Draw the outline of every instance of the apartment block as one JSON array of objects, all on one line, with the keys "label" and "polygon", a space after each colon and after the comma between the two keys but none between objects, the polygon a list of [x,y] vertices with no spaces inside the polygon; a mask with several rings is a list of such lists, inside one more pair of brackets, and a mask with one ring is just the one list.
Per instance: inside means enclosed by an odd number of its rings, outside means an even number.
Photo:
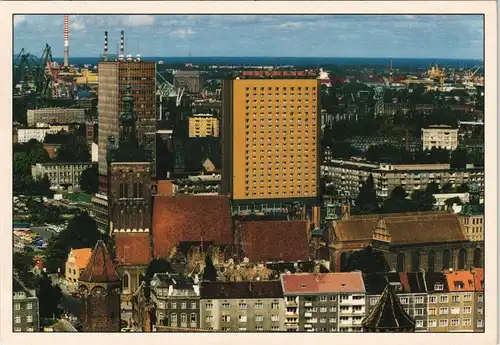
[{"label": "apartment block", "polygon": [[[98,142],[98,165],[99,175],[107,176],[107,168],[108,136],[114,136],[115,142],[119,142],[119,115],[125,109],[123,100],[128,85],[131,86],[133,101],[133,110],[137,117],[137,134],[139,143],[144,145],[146,150],[150,151],[153,157],[152,171],[155,171],[155,160],[154,156],[156,141],[156,62],[140,61],[125,61],[112,61],[100,62],[98,66],[98,109],[99,113]],[[105,185],[104,178],[101,178],[103,185]]]},{"label": "apartment block", "polygon": [[222,193],[230,195],[235,203],[267,204],[273,200],[300,201],[307,203],[316,199],[319,194],[319,151],[320,128],[319,83],[315,72],[244,71],[223,82],[222,93],[222,147],[223,176]]},{"label": "apartment block", "polygon": [[349,272],[347,273],[326,273],[286,274],[281,276],[281,280],[285,302],[286,330],[292,332],[302,331],[311,332],[362,332],[362,321],[366,313],[365,307],[366,303],[365,288],[361,272]]},{"label": "apartment block", "polygon": [[18,277],[14,276],[13,279],[13,332],[38,332],[40,327],[39,314],[39,302],[34,289],[28,289],[21,281]]},{"label": "apartment block", "polygon": [[389,197],[392,190],[398,186],[402,186],[408,194],[416,190],[424,190],[430,182],[434,182],[442,186],[449,183],[454,187],[458,187],[462,184],[473,184],[477,185],[480,191],[480,195],[484,197],[484,169],[468,165],[466,169],[460,170],[452,170],[449,164],[405,164],[397,165],[378,163],[371,163],[363,161],[356,161],[332,160],[321,165],[321,176],[331,181],[335,189],[341,192],[341,196],[346,197],[355,198],[357,195],[362,184],[368,177],[371,174],[374,180],[377,196],[384,198]]},{"label": "apartment block", "polygon": [[32,165],[32,176],[35,180],[40,179],[47,175],[51,184],[51,188],[60,189],[58,188],[71,189],[76,189],[80,188],[80,182],[81,174],[93,165],[89,162],[63,163],[49,162],[47,163],[37,163],[36,165]]},{"label": "apartment block", "polygon": [[196,114],[189,117],[189,138],[202,137],[219,137],[219,120],[211,114]]},{"label": "apartment block", "polygon": [[51,124],[64,124],[81,123],[85,123],[86,118],[84,109],[76,109],[54,108],[44,108],[42,109],[31,109],[27,111],[27,122],[30,127],[34,126],[38,123]]},{"label": "apartment block", "polygon": [[279,281],[257,282],[229,282],[203,283],[201,289],[200,318],[200,324],[201,328],[211,330],[248,332],[271,331],[285,331],[285,302],[283,298],[283,292]]},{"label": "apartment block", "polygon": [[431,126],[428,128],[422,128],[422,150],[430,150],[434,147],[437,148],[441,148],[449,150],[455,150],[458,146],[458,129],[447,126]]}]

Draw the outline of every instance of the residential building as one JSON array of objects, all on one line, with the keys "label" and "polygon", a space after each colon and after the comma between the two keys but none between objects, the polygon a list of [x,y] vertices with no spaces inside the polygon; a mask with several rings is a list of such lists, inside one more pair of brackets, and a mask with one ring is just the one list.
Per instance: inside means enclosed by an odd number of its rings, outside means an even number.
[{"label": "residential building", "polygon": [[352,198],[356,198],[363,181],[364,183],[370,174],[373,176],[377,196],[381,198],[386,198],[390,196],[392,190],[398,186],[402,186],[408,194],[416,190],[424,190],[430,182],[434,182],[442,186],[449,183],[455,188],[463,184],[477,184],[480,190],[480,194],[484,196],[484,169],[470,165],[461,170],[452,170],[449,164],[395,164],[373,163],[362,161],[356,161],[332,160],[324,163],[321,167],[321,177],[328,179],[333,183],[333,187],[340,192],[342,197]]},{"label": "residential building", "polygon": [[484,284],[484,269],[481,268],[471,269],[471,271],[474,277],[475,297],[474,295],[475,301],[475,310],[474,331],[479,332],[484,332],[485,326],[485,307]]},{"label": "residential building", "polygon": [[32,174],[33,179],[37,180],[42,178],[47,175],[51,184],[51,188],[56,189],[62,188],[67,189],[80,189],[80,181],[81,175],[84,171],[92,166],[92,163],[88,162],[77,162],[73,163],[55,162],[48,162],[46,163],[38,163],[31,166]]},{"label": "residential building", "polygon": [[302,273],[281,275],[281,279],[286,309],[285,313],[286,321],[285,326],[287,331],[328,332],[358,332],[362,330],[362,321],[365,315],[365,288],[361,272],[348,272],[344,273]]},{"label": "residential building", "polygon": [[131,94],[133,98],[133,110],[137,117],[137,137],[140,144],[144,145],[146,150],[150,152],[152,157],[152,171],[155,172],[155,155],[156,127],[156,67],[155,62],[123,60],[125,61],[108,61],[100,62],[98,66],[98,107],[99,115],[98,138],[99,162],[98,167],[102,189],[106,190],[107,161],[108,139],[112,135],[118,143],[120,133],[119,118],[126,105],[123,101],[129,85],[131,86]]},{"label": "residential building", "polygon": [[[448,283],[446,277],[443,273],[439,272],[437,273],[427,273],[425,276],[428,295],[428,332],[447,332],[449,328],[450,318],[450,299],[448,287]],[[466,325],[466,327],[472,327],[472,308],[471,309],[467,308],[464,311],[463,320],[459,320],[461,325]],[[457,315],[454,319],[458,318]],[[459,310],[459,316],[461,311]]]},{"label": "residential building", "polygon": [[185,88],[185,91],[189,93],[198,93],[202,91],[203,85],[203,78],[198,71],[190,70],[181,70],[174,73],[173,82],[174,87],[179,88]]},{"label": "residential building", "polygon": [[[470,200],[469,193],[441,193],[437,194],[433,194],[433,198],[434,197],[436,201],[434,204],[435,210],[443,211],[448,210],[455,204],[456,205],[461,203],[462,204],[467,204]],[[453,204],[449,204],[447,200],[451,200],[449,199],[454,199],[458,201],[459,199],[459,202],[454,202]]]},{"label": "residential building", "polygon": [[234,204],[256,204],[267,205],[298,201],[309,204],[316,204],[319,193],[319,156],[320,128],[319,83],[315,72],[279,71],[244,71],[223,82],[222,93],[222,143],[222,194],[230,195]]},{"label": "residential building", "polygon": [[196,114],[188,118],[189,126],[189,138],[198,137],[219,137],[219,121],[216,117],[211,114]]},{"label": "residential building", "polygon": [[156,317],[156,325],[161,326],[188,328],[196,329],[200,328],[200,285],[190,277],[185,277],[164,273],[157,274],[151,279],[151,298],[155,305]]},{"label": "residential building", "polygon": [[39,314],[39,303],[35,289],[28,289],[17,276],[13,276],[13,332],[38,332],[40,327]]},{"label": "residential building", "polygon": [[[479,242],[484,241],[484,204],[465,204],[462,208],[459,214],[462,224],[467,235],[470,241],[475,242]],[[481,262],[474,262],[474,267],[483,267]]]},{"label": "residential building", "polygon": [[285,302],[283,298],[283,292],[279,281],[262,282],[257,281],[255,282],[211,282],[203,283],[201,287],[200,314],[200,328],[212,330],[249,332],[270,331],[285,331]]},{"label": "residential building", "polygon": [[[378,273],[364,274],[363,278],[366,290],[366,303],[367,315],[371,315],[372,311],[378,307],[381,307],[380,301],[388,283],[391,286],[402,309],[397,313],[408,315],[414,322],[415,332],[427,332],[427,292],[425,282],[425,272],[388,272],[386,273]],[[387,303],[388,301],[382,302]]]},{"label": "residential building", "polygon": [[433,147],[437,148],[441,148],[449,150],[455,150],[458,146],[458,128],[453,128],[450,126],[441,126],[431,126],[428,128],[422,128],[422,150],[431,150]]},{"label": "residential building", "polygon": [[120,332],[120,279],[116,271],[107,248],[103,241],[99,240],[93,250],[89,262],[79,278],[79,291],[83,306],[82,316],[83,332]]},{"label": "residential building", "polygon": [[64,124],[81,123],[85,123],[86,118],[84,109],[79,109],[73,108],[69,109],[61,108],[43,108],[41,109],[31,109],[27,111],[27,123],[29,127],[34,126],[38,123],[51,124]]},{"label": "residential building", "polygon": [[91,197],[91,202],[92,206],[91,207],[90,212],[96,221],[98,230],[103,233],[109,233],[109,229],[108,204],[108,200],[107,196],[99,193],[97,193]]},{"label": "residential building", "polygon": [[39,142],[43,143],[46,135],[49,130],[49,128],[18,128],[17,131],[18,136],[17,137],[18,143],[25,143],[32,139],[34,139],[38,141]]},{"label": "residential building", "polygon": [[65,269],[65,277],[70,289],[75,291],[78,287],[78,283],[80,275],[83,271],[87,265],[91,255],[91,248],[83,248],[79,249],[71,249],[66,262]]},{"label": "residential building", "polygon": [[388,282],[377,304],[363,321],[363,332],[391,333],[410,332],[415,332],[415,322],[411,317],[404,309],[395,292],[395,288]]}]

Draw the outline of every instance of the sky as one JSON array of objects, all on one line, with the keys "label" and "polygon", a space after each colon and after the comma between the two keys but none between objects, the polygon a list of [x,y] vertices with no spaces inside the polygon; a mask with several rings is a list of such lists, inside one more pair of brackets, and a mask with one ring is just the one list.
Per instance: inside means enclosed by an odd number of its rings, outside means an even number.
[{"label": "sky", "polygon": [[[241,56],[298,57],[371,57],[483,59],[483,17],[479,15],[262,15],[70,15],[70,57],[99,57],[103,52],[104,30],[108,31],[110,54],[116,53],[121,30],[125,31],[126,54],[140,54],[145,57],[204,56],[230,57]],[[34,55],[41,55],[46,42],[51,45],[53,57],[63,57],[63,15],[14,15],[14,53],[19,52],[23,48]]]}]

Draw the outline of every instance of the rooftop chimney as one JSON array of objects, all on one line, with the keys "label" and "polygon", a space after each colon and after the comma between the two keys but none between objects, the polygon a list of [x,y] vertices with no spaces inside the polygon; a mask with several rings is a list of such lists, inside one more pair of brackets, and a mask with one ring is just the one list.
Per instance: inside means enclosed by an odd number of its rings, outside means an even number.
[{"label": "rooftop chimney", "polygon": [[64,61],[63,66],[68,68],[69,64],[69,17],[68,15],[64,15]]},{"label": "rooftop chimney", "polygon": [[107,61],[108,59],[108,33],[109,32],[105,31],[104,36],[104,60]]}]

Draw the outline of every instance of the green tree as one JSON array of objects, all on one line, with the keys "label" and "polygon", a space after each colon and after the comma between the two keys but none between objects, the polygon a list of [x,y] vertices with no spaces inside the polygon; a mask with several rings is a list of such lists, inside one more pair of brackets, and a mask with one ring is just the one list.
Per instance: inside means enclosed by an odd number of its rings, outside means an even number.
[{"label": "green tree", "polygon": [[435,182],[431,182],[427,185],[426,192],[427,194],[431,195],[435,194],[439,194],[440,192],[440,185]]},{"label": "green tree", "polygon": [[442,190],[442,193],[447,194],[447,193],[451,193],[453,192],[453,188],[452,184],[448,182],[444,185],[443,186],[441,190]]},{"label": "green tree", "polygon": [[457,193],[468,193],[469,191],[469,186],[465,183],[462,184],[456,188]]},{"label": "green tree", "polygon": [[51,279],[47,274],[43,274],[38,283],[37,294],[39,301],[39,307],[40,317],[47,318],[51,318],[55,316],[57,318],[62,314],[62,310],[58,307],[62,297],[62,292],[59,286],[53,285]]},{"label": "green tree", "polygon": [[445,200],[445,204],[447,208],[447,209],[451,209],[454,204],[459,205],[463,205],[463,204],[462,200],[458,197],[454,197]]},{"label": "green tree", "polygon": [[73,136],[68,139],[68,143],[61,145],[57,152],[56,159],[59,162],[88,162],[91,158],[87,143],[86,138],[82,137],[77,137]]},{"label": "green tree", "polygon": [[91,194],[95,194],[98,190],[99,184],[98,177],[98,173],[97,166],[93,166],[83,171],[80,181],[80,186],[86,193]]},{"label": "green tree", "polygon": [[436,202],[436,201],[435,197],[431,194],[430,194],[425,191],[417,191],[413,191],[413,192],[411,196],[411,200],[413,205],[413,210],[420,212],[428,211],[432,211]]},{"label": "green tree", "polygon": [[408,212],[412,211],[412,202],[406,198],[407,194],[405,190],[402,186],[398,186],[393,189],[389,198],[385,200],[381,208],[381,213],[395,213]]},{"label": "green tree", "polygon": [[450,168],[453,169],[463,169],[465,168],[468,161],[468,157],[467,152],[465,149],[458,147],[460,148],[458,148],[452,152],[450,162]]},{"label": "green tree", "polygon": [[377,213],[378,207],[378,202],[374,182],[372,173],[370,174],[367,179],[362,185],[360,189],[359,193],[355,201],[355,206],[354,211],[358,214],[372,214]]},{"label": "green tree", "polygon": [[34,274],[30,271],[34,268],[33,260],[32,256],[27,253],[23,252],[13,252],[13,267],[14,271],[23,282],[30,283],[34,282]]}]

